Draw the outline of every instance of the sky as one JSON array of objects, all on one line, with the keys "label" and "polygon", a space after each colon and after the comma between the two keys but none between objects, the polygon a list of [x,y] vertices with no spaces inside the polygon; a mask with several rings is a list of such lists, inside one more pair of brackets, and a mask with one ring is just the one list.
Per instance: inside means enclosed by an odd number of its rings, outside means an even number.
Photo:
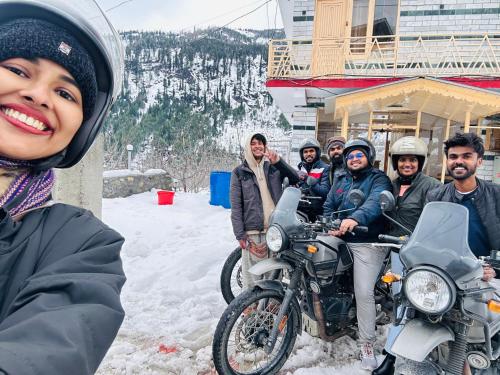
[{"label": "sky", "polygon": [[263,29],[282,27],[281,17],[277,5],[277,0],[97,0],[98,4],[104,9],[115,27],[118,31],[133,30],[194,31],[192,30],[212,26],[221,27],[246,13],[250,12],[262,5],[257,11],[231,23],[228,27],[234,28]]}]

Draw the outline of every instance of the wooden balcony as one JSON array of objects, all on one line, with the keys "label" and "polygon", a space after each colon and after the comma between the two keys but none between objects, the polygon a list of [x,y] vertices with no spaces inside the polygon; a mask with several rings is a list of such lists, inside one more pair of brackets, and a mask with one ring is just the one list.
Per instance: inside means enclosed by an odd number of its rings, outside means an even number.
[{"label": "wooden balcony", "polygon": [[340,39],[297,40],[287,39],[270,41],[269,48],[268,79],[333,78],[366,77],[408,77],[421,76],[438,77],[467,76],[500,77],[500,34],[481,34],[459,33],[461,34],[419,35],[401,35],[374,37],[352,37]]}]

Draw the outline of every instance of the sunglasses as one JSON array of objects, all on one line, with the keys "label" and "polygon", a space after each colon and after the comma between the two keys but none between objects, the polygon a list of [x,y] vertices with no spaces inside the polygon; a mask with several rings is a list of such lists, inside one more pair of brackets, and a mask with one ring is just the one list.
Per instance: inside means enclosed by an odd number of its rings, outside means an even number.
[{"label": "sunglasses", "polygon": [[359,153],[352,153],[347,156],[347,160],[353,160],[354,158],[358,159],[362,159],[365,155],[361,152],[357,152]]}]

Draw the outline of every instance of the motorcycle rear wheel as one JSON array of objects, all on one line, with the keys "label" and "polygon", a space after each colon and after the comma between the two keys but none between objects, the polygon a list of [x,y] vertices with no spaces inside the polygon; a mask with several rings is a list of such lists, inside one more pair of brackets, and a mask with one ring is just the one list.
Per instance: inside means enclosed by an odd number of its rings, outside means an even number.
[{"label": "motorcycle rear wheel", "polygon": [[[281,368],[289,356],[293,348],[299,328],[300,312],[291,304],[288,313],[279,323],[275,320],[284,297],[283,293],[273,290],[262,290],[256,288],[250,291],[245,291],[237,297],[227,308],[220,319],[215,332],[212,351],[215,368],[220,375],[247,375],[276,374]],[[278,338],[273,350],[269,355],[265,353],[264,346],[274,324],[279,324]]]},{"label": "motorcycle rear wheel", "polygon": [[230,304],[233,299],[242,292],[243,288],[242,275],[241,261],[242,251],[240,247],[234,249],[226,260],[222,269],[220,279],[220,284],[221,290],[223,297],[227,304]]}]

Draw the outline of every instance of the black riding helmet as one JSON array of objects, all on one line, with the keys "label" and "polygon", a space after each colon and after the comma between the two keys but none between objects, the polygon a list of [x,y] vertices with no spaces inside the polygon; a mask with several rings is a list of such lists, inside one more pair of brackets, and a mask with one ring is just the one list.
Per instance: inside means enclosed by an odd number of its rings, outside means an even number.
[{"label": "black riding helmet", "polygon": [[[68,168],[80,161],[94,141],[109,109],[121,90],[123,71],[123,51],[119,35],[111,25],[100,8],[94,0],[80,0],[76,1],[58,0],[0,0],[0,27],[15,20],[30,19],[52,24],[55,30],[61,30],[70,35],[90,58],[91,64],[95,70],[96,93],[91,95],[82,91],[82,96],[92,98],[90,107],[84,105],[84,120],[78,131],[66,149],[50,157],[32,161],[36,170],[46,170],[53,167]],[[9,51],[5,52],[0,51],[0,60],[17,57],[14,52]]]},{"label": "black riding helmet", "polygon": [[376,156],[376,152],[375,148],[372,143],[368,140],[360,137],[361,138],[356,138],[348,141],[345,145],[343,152],[344,162],[347,156],[352,150],[357,149],[361,149],[365,151],[367,156],[368,161],[370,166],[373,166]]}]

